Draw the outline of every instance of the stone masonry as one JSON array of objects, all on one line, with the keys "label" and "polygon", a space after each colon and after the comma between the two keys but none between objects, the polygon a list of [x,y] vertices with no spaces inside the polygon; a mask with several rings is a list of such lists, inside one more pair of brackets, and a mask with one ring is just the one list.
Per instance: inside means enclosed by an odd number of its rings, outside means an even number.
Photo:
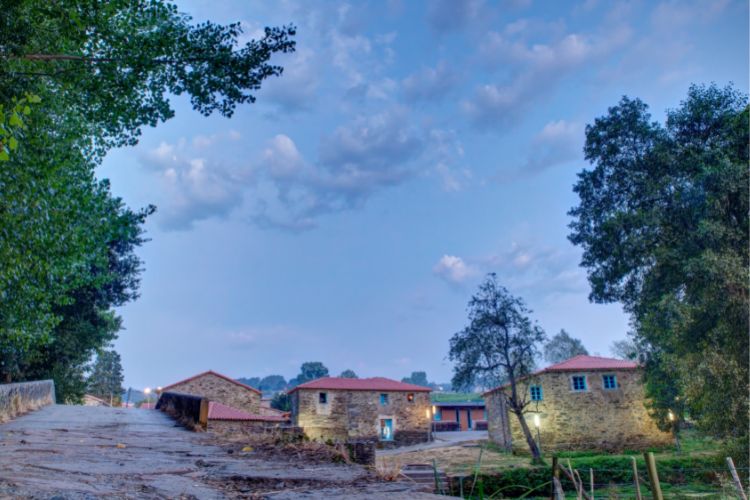
[{"label": "stone masonry", "polygon": [[[425,442],[429,439],[431,422],[429,411],[431,407],[429,392],[371,391],[359,390],[299,389],[291,393],[293,425],[303,427],[306,437],[316,440],[343,442],[354,440],[366,440],[377,441],[379,447],[391,447]],[[379,434],[380,420],[388,418],[393,421],[393,441],[380,441]],[[320,401],[320,392],[326,392],[327,402],[323,405]],[[387,394],[387,404],[381,404],[381,394]]]},{"label": "stone masonry", "polygon": [[[530,402],[525,415],[528,426],[536,439],[535,414],[539,417],[539,432],[542,450],[577,449],[642,449],[647,447],[669,444],[672,439],[670,434],[659,430],[644,405],[644,392],[640,369],[620,370],[554,371],[539,373],[523,381],[520,385],[527,392],[532,385],[541,386],[542,400]],[[499,445],[506,447],[511,443],[514,450],[528,450],[517,416],[507,410],[502,389],[497,389],[485,395],[488,412],[488,423],[490,438]],[[583,376],[586,380],[586,391],[574,391],[572,381],[574,376]],[[616,388],[604,388],[604,375],[615,377],[617,384]]]},{"label": "stone masonry", "polygon": [[216,402],[254,414],[259,414],[260,408],[261,393],[255,389],[240,383],[230,378],[212,371],[208,371],[182,381],[163,388],[163,391],[182,393],[203,397]]}]

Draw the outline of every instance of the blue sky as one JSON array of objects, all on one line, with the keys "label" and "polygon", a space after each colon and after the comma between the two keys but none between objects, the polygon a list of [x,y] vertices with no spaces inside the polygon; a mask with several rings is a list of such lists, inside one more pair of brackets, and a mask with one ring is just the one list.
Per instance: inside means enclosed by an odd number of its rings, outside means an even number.
[{"label": "blue sky", "polygon": [[126,386],[160,386],[211,368],[231,376],[296,375],[302,361],[322,360],[334,375],[349,367],[362,376],[402,377],[423,369],[431,380],[449,381],[448,338],[466,324],[466,303],[484,274],[493,271],[511,292],[526,299],[534,317],[551,336],[562,328],[581,339],[591,352],[607,355],[612,341],[626,337],[627,319],[618,305],[589,304],[585,272],[578,267],[581,252],[567,241],[568,211],[577,201],[572,189],[577,173],[586,166],[581,154],[584,127],[626,94],[649,103],[654,119],[663,120],[665,109],[677,106],[692,82],[748,87],[748,4],[742,1],[627,2],[448,1],[311,2],[306,0],[270,2],[191,0],[178,5],[198,21],[241,22],[249,39],[266,26],[293,23],[298,29],[296,53],[275,59],[286,68],[283,77],[266,82],[255,104],[241,107],[231,119],[199,116],[184,98],[175,98],[176,118],[144,133],[139,146],[110,152],[99,172],[133,208],[155,203],[159,212],[146,224],[151,241],[139,251],[146,264],[140,300],[121,309],[126,329],[115,344],[123,359]]}]

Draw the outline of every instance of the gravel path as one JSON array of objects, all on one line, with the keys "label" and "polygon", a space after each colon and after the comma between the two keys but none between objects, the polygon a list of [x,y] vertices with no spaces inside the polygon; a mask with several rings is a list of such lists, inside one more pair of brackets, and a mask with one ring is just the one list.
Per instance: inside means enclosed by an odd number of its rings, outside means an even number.
[{"label": "gravel path", "polygon": [[99,407],[52,405],[0,426],[0,498],[47,498],[68,499],[115,498],[373,498],[403,499],[436,497],[415,492],[413,485],[404,482],[386,483],[375,480],[370,472],[361,466],[329,464],[311,464],[265,459],[251,454],[230,453],[213,443],[210,434],[191,432],[175,425],[170,418],[158,411]]}]

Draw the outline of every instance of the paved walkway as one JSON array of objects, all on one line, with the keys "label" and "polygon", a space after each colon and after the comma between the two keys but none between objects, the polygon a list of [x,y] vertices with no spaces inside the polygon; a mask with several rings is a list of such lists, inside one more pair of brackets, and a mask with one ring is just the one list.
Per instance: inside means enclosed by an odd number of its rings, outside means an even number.
[{"label": "paved walkway", "polygon": [[409,483],[378,483],[363,467],[331,464],[315,465],[289,461],[273,461],[248,454],[230,453],[213,443],[209,434],[191,432],[175,425],[170,418],[158,411],[96,407],[52,405],[0,426],[0,497],[78,499],[103,498],[299,498],[433,498],[415,492]]},{"label": "paved walkway", "polygon": [[458,431],[454,432],[445,432],[433,433],[434,441],[422,443],[416,445],[376,451],[378,456],[388,456],[411,452],[422,451],[432,449],[459,445],[463,443],[488,439],[488,435],[487,431]]}]

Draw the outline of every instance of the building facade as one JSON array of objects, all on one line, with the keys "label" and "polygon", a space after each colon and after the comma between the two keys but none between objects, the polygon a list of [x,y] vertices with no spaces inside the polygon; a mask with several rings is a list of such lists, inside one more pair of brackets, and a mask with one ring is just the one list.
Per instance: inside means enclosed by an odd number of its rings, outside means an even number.
[{"label": "building facade", "polygon": [[292,424],[301,427],[308,439],[343,442],[353,440],[368,440],[377,441],[381,447],[388,447],[411,444],[427,441],[431,438],[431,418],[430,388],[399,382],[385,378],[352,379],[327,377],[299,385],[290,391]]},{"label": "building facade", "polygon": [[209,370],[163,388],[161,392],[174,392],[188,394],[203,397],[230,407],[253,414],[260,414],[261,392],[254,388],[241,383],[229,377]]},{"label": "building facade", "polygon": [[[530,402],[525,415],[527,425],[544,450],[577,449],[640,449],[672,443],[672,434],[659,430],[647,410],[641,370],[635,362],[581,355],[548,367],[527,377],[518,384]],[[527,449],[518,419],[507,407],[505,396],[508,386],[501,386],[484,394],[488,415],[488,426],[490,439],[503,447],[521,450]]]},{"label": "building facade", "polygon": [[484,402],[434,402],[433,407],[434,431],[445,431],[487,430],[486,415],[485,406]]}]

